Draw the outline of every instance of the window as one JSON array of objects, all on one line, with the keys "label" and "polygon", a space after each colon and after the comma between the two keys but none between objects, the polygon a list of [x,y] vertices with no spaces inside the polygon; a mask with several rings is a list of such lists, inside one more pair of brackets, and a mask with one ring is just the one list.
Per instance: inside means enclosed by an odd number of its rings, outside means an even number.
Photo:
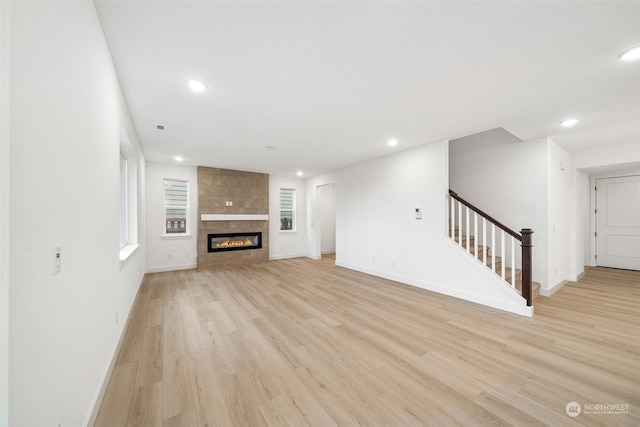
[{"label": "window", "polygon": [[127,177],[128,173],[127,168],[127,159],[121,150],[120,155],[120,200],[121,204],[120,211],[120,249],[124,248],[128,243],[128,188]]},{"label": "window", "polygon": [[138,171],[136,154],[132,146],[124,129],[121,129],[119,166],[120,178],[120,235],[119,239],[120,249],[120,261],[125,261],[135,250],[138,246],[138,196],[137,181]]},{"label": "window", "polygon": [[280,231],[295,231],[295,189],[281,188],[280,191]]},{"label": "window", "polygon": [[189,189],[189,182],[184,180],[168,179],[164,178],[164,192],[165,234],[169,234],[173,235],[180,234],[187,234],[188,230],[188,225]]}]

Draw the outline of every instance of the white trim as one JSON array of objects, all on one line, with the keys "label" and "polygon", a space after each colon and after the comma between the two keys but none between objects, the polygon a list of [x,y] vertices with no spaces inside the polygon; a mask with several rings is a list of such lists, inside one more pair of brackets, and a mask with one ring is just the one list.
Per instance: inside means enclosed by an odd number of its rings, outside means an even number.
[{"label": "white trim", "polygon": [[117,361],[131,318],[131,314],[138,300],[140,293],[140,289],[144,278],[144,276],[138,285],[138,290],[131,306],[124,325],[122,329],[114,351],[111,356],[109,365],[107,367],[104,373],[98,389],[94,397],[91,407],[92,408],[84,425],[87,426],[92,426],[94,425],[111,377]]},{"label": "white trim", "polygon": [[201,214],[201,221],[249,221],[268,220],[268,214]]},{"label": "white trim", "polygon": [[135,251],[140,245],[138,244],[129,244],[120,249],[119,255],[119,259],[121,263],[125,262]]},{"label": "white trim", "polygon": [[539,295],[546,297],[550,297],[551,296],[565,285],[571,281],[568,280],[562,280],[555,285],[550,288],[542,288],[542,286],[539,290]]},{"label": "white trim", "polygon": [[[596,207],[596,200],[597,196],[595,188],[597,185],[597,180],[602,179],[623,177],[636,176],[640,174],[640,170],[634,168],[629,170],[613,171],[589,174],[590,188],[590,222],[591,220],[590,229],[590,236],[589,236],[591,244],[589,267],[593,267],[597,266],[596,253],[597,255],[597,241],[595,234],[597,230],[596,221],[597,220],[595,211]],[[581,171],[588,171],[587,167]]]},{"label": "white trim", "polygon": [[583,270],[576,275],[570,275],[569,277],[569,281],[573,282],[577,282],[582,279],[585,275],[585,270],[583,267]]},{"label": "white trim", "polygon": [[161,241],[162,240],[189,240],[192,238],[192,234],[176,233],[174,234],[164,234],[160,236]]},{"label": "white trim", "polygon": [[271,256],[269,258],[270,262],[272,260],[278,260],[296,258],[306,257],[307,256],[303,253],[295,253],[291,254],[283,254]]},{"label": "white trim", "polygon": [[150,267],[145,270],[145,273],[154,273],[174,271],[196,269],[197,267],[197,263],[189,263],[187,264],[174,265],[166,266]]}]

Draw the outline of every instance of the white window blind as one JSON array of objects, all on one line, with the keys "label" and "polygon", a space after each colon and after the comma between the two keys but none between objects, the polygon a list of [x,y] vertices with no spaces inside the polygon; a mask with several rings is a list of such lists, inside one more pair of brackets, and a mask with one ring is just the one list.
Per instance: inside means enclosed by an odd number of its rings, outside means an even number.
[{"label": "white window blind", "polygon": [[189,201],[189,182],[182,180],[168,179],[164,178],[164,199],[165,221],[165,234],[187,234],[187,224]]},{"label": "white window blind", "polygon": [[295,230],[295,189],[281,188],[280,191],[280,231],[291,231]]}]

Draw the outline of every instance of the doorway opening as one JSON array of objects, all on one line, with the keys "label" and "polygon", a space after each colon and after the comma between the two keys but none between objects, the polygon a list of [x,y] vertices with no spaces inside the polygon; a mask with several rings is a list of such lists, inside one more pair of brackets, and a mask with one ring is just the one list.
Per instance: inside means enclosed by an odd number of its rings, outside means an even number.
[{"label": "doorway opening", "polygon": [[595,262],[596,266],[635,270],[640,270],[640,175],[599,178],[595,179]]},{"label": "doorway opening", "polygon": [[320,236],[320,248],[322,258],[327,258],[335,261],[336,257],[336,209],[335,184],[327,184],[317,187],[318,201]]}]

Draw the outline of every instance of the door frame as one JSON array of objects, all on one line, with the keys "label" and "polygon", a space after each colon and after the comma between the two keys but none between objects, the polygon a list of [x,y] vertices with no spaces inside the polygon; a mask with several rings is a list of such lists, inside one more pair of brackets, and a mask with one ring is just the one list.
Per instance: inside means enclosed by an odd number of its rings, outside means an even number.
[{"label": "door frame", "polygon": [[633,169],[631,170],[591,174],[589,175],[590,182],[590,249],[591,247],[590,254],[589,266],[594,267],[597,265],[596,260],[597,246],[595,232],[596,234],[596,215],[595,211],[596,207],[596,192],[595,188],[597,179],[614,178],[622,178],[636,176],[640,175],[640,169]]}]

